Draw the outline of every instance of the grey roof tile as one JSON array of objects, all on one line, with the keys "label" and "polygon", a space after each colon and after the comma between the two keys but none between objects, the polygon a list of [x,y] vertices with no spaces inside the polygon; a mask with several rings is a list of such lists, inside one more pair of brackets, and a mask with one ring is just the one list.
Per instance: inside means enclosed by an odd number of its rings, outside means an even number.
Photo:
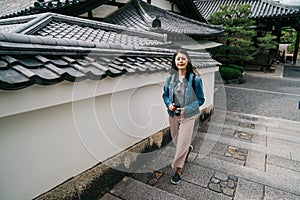
[{"label": "grey roof tile", "polygon": [[[95,80],[99,80],[108,77],[116,77],[122,75],[153,73],[170,70],[171,64],[171,59],[174,50],[163,47],[165,39],[160,38],[161,34],[156,34],[139,31],[129,31],[123,34],[124,29],[114,25],[92,22],[88,20],[81,21],[70,17],[66,17],[59,15],[46,14],[32,19],[35,22],[30,21],[22,27],[18,28],[17,33],[0,33],[0,89],[7,90],[15,90],[27,87],[34,84],[45,85],[49,85],[58,83],[62,81],[69,81],[74,82],[88,79]],[[90,37],[95,37],[111,39],[115,43],[101,43],[92,41],[72,40],[65,37],[61,38],[46,37],[39,34],[41,30],[45,30],[45,34],[49,30],[60,34],[74,32],[74,34],[79,32],[88,33],[86,40]],[[201,52],[190,52],[191,58],[195,60],[195,66],[199,67],[208,66],[214,66],[219,64],[210,57],[206,50]],[[146,46],[150,43],[156,43],[161,46]],[[64,30],[60,27],[70,27],[70,30]],[[139,45],[134,45],[134,41],[140,41]],[[56,21],[53,24],[53,19],[61,19]],[[52,20],[51,26],[47,27]],[[125,45],[124,41],[130,43]]]},{"label": "grey roof tile", "polygon": [[[141,30],[150,30],[154,31],[163,32],[183,34],[199,36],[211,36],[219,34],[222,32],[221,28],[218,26],[210,25],[206,23],[202,23],[179,15],[159,8],[141,1],[137,0],[133,0],[122,8],[117,11],[112,15],[103,21],[107,22]],[[156,20],[161,24],[161,28],[154,28],[152,23]]]},{"label": "grey roof tile", "polygon": [[[14,17],[34,14],[46,12],[53,12],[58,13],[75,16],[78,16],[103,4],[109,1],[107,0],[41,0],[43,1],[37,0],[28,0],[16,1],[12,0],[10,1],[6,1],[6,10],[0,8],[1,14],[0,18],[9,18]],[[5,6],[3,5],[0,4],[0,6]]]},{"label": "grey roof tile", "polygon": [[29,86],[33,84],[30,80],[30,79],[22,75],[22,74],[15,70],[11,68],[4,70],[0,70],[0,88],[3,89],[8,90],[12,90],[21,89]]},{"label": "grey roof tile", "polygon": [[2,60],[0,60],[0,70],[7,69],[8,69],[8,63]]}]

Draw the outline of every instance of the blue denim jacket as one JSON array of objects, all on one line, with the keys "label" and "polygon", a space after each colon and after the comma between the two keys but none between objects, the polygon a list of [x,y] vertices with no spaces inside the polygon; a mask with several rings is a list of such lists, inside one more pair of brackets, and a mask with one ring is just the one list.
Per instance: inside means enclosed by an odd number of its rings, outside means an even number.
[{"label": "blue denim jacket", "polygon": [[[205,100],[203,91],[203,87],[201,78],[191,73],[189,79],[187,86],[185,89],[185,102],[184,106],[185,110],[184,117],[188,118],[200,113],[199,108],[204,102]],[[162,94],[163,99],[168,111],[169,116],[174,116],[174,112],[169,110],[169,106],[173,103],[173,99],[174,93],[175,84],[178,80],[178,73],[173,73],[175,74],[170,74],[166,79],[163,90],[163,96]],[[193,77],[191,76],[195,76],[195,92],[192,87],[192,83]],[[187,81],[184,77],[182,81]]]}]

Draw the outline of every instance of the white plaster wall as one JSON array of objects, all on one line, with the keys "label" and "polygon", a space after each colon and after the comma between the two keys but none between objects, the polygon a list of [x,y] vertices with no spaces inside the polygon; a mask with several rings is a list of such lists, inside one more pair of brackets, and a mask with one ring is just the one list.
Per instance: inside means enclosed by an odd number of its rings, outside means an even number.
[{"label": "white plaster wall", "polygon": [[[145,138],[168,126],[166,109],[161,98],[162,92],[162,85],[168,73],[155,73],[157,74],[125,76],[118,78],[107,78],[101,81],[85,81],[74,84],[66,82],[50,86],[32,86],[23,90],[11,91],[0,91],[1,106],[0,115],[0,157],[1,161],[0,176],[0,200],[31,199],[47,191],[70,178],[79,174],[100,162],[118,153]],[[212,104],[214,72],[217,68],[201,69],[206,101],[204,107]]]},{"label": "white plaster wall", "polygon": [[215,75],[215,71],[218,71],[218,67],[212,67],[210,68],[204,68],[199,70],[203,85],[204,94],[205,96],[205,100],[204,104],[199,108],[202,109],[214,104],[213,100],[214,98],[214,89]]}]

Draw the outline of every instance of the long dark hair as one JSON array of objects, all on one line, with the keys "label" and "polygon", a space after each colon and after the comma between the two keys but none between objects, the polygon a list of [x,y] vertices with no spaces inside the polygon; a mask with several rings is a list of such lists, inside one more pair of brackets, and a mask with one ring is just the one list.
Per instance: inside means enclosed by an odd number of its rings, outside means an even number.
[{"label": "long dark hair", "polygon": [[194,67],[193,66],[189,55],[187,51],[183,49],[178,49],[174,54],[172,60],[172,66],[171,71],[170,73],[172,74],[179,71],[178,70],[178,69],[175,63],[175,59],[177,55],[177,54],[181,53],[185,55],[186,55],[186,56],[188,60],[188,61],[185,77],[188,81],[189,80],[190,74],[190,73],[194,73],[193,70]]}]

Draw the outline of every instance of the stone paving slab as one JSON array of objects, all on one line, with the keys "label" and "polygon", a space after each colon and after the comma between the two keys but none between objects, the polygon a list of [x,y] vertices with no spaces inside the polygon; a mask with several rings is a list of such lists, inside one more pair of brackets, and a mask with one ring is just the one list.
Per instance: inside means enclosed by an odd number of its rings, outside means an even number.
[{"label": "stone paving slab", "polygon": [[264,200],[299,200],[300,198],[300,196],[295,195],[290,193],[285,192],[281,190],[273,188],[266,186],[265,189],[265,193]]},{"label": "stone paving slab", "polygon": [[225,161],[233,163],[239,165],[243,166],[245,165],[245,161],[237,159],[231,156],[232,157],[227,156],[214,153],[210,153],[206,156],[213,158],[214,158]]},{"label": "stone paving slab", "polygon": [[216,200],[216,199],[221,200],[228,200],[232,199],[232,198],[220,193],[218,193],[202,187],[198,185],[182,180],[179,185],[174,185],[170,183],[171,176],[165,175],[158,182],[155,186],[156,187],[186,199],[195,200],[203,199],[207,199]]},{"label": "stone paving slab", "polygon": [[262,184],[257,183],[240,178],[238,181],[238,183],[234,199],[237,200],[250,200],[248,199],[255,200],[259,200],[263,199],[264,187]]},{"label": "stone paving slab", "polygon": [[292,130],[281,128],[268,127],[267,132],[271,132],[269,133],[273,134],[271,133],[275,134],[272,132],[278,133],[282,133],[287,134],[291,136],[298,137],[300,137],[300,126],[299,129],[295,130]]},{"label": "stone paving slab", "polygon": [[188,163],[186,163],[183,173],[182,179],[190,182],[203,187],[207,187],[210,179],[211,179],[213,172],[211,169],[208,169],[201,166]]},{"label": "stone paving slab", "polygon": [[291,152],[291,158],[292,160],[300,162],[300,155],[298,150],[298,152],[294,151],[295,152]]},{"label": "stone paving slab", "polygon": [[[289,169],[288,169],[274,165],[270,164],[266,164],[266,172],[270,174],[280,174],[281,176],[285,176],[285,178],[293,177],[291,178],[296,179],[300,181],[300,172]],[[300,185],[298,185],[298,189],[300,189]]]},{"label": "stone paving slab", "polygon": [[182,200],[184,199],[173,194],[167,192],[158,188],[155,188],[141,182],[128,177],[124,177],[122,181],[117,184],[110,192],[112,194],[122,199],[131,200],[141,200],[139,199],[148,200],[153,200],[153,198],[158,199],[167,199]]},{"label": "stone paving slab", "polygon": [[266,169],[265,170],[266,164],[266,154],[258,152],[250,151],[249,150],[246,161],[246,165],[245,166],[253,168],[261,171],[265,171]]},{"label": "stone paving slab", "polygon": [[288,169],[295,171],[300,172],[300,162],[295,161],[290,159],[284,159],[284,158],[272,155],[268,155],[267,158],[267,163],[269,164],[276,165],[283,168]]},{"label": "stone paving slab", "polygon": [[280,129],[293,130],[298,132],[300,129],[300,125],[298,121],[293,121],[279,118],[275,118],[262,116],[250,114],[239,113],[237,112],[227,111],[226,114],[226,119],[233,119],[238,121],[251,123],[259,125],[264,125],[271,129]]},{"label": "stone paving slab", "polygon": [[273,119],[269,119],[268,122],[269,124],[267,125],[271,128],[277,128],[281,129],[290,130],[299,131],[300,129],[300,125],[298,121],[293,121],[282,119],[281,119],[271,118]]},{"label": "stone paving slab", "polygon": [[213,158],[207,157],[202,158],[197,158],[194,163],[202,166],[206,168],[214,169],[214,170],[230,174],[255,182],[261,183],[261,184],[280,189],[300,196],[300,192],[299,187],[300,183],[300,179],[296,177],[291,177],[283,171],[281,173],[273,174],[262,172],[262,171],[247,167],[238,165],[228,162]]},{"label": "stone paving slab", "polygon": [[[182,177],[182,180],[188,181],[189,182],[206,188],[213,174],[213,170],[197,165],[192,164],[190,163],[186,163],[185,166]],[[168,166],[163,169],[161,169],[161,172],[170,176],[173,176],[175,170],[170,168],[172,167]]]},{"label": "stone paving slab", "polygon": [[107,193],[98,200],[123,200],[109,193]]},{"label": "stone paving slab", "polygon": [[252,143],[257,144],[263,146],[267,147],[266,146],[266,143],[267,137],[263,135],[258,135],[254,134],[251,141]]},{"label": "stone paving slab", "polygon": [[287,148],[291,149],[300,150],[300,137],[296,138],[297,137],[292,137],[292,138],[288,136],[283,134],[283,135],[282,139],[278,137],[272,137],[268,136],[267,143],[268,146],[282,146],[283,148]]},{"label": "stone paving slab", "polygon": [[[261,152],[262,153],[274,155],[289,159],[291,158],[290,152],[292,152],[288,149],[281,149],[277,147],[268,147],[257,144],[251,143],[246,142],[233,139],[219,136],[216,136],[211,134],[207,134],[206,137],[207,140],[209,140],[237,147],[244,148],[249,150]],[[203,133],[204,136],[207,133]]]}]

